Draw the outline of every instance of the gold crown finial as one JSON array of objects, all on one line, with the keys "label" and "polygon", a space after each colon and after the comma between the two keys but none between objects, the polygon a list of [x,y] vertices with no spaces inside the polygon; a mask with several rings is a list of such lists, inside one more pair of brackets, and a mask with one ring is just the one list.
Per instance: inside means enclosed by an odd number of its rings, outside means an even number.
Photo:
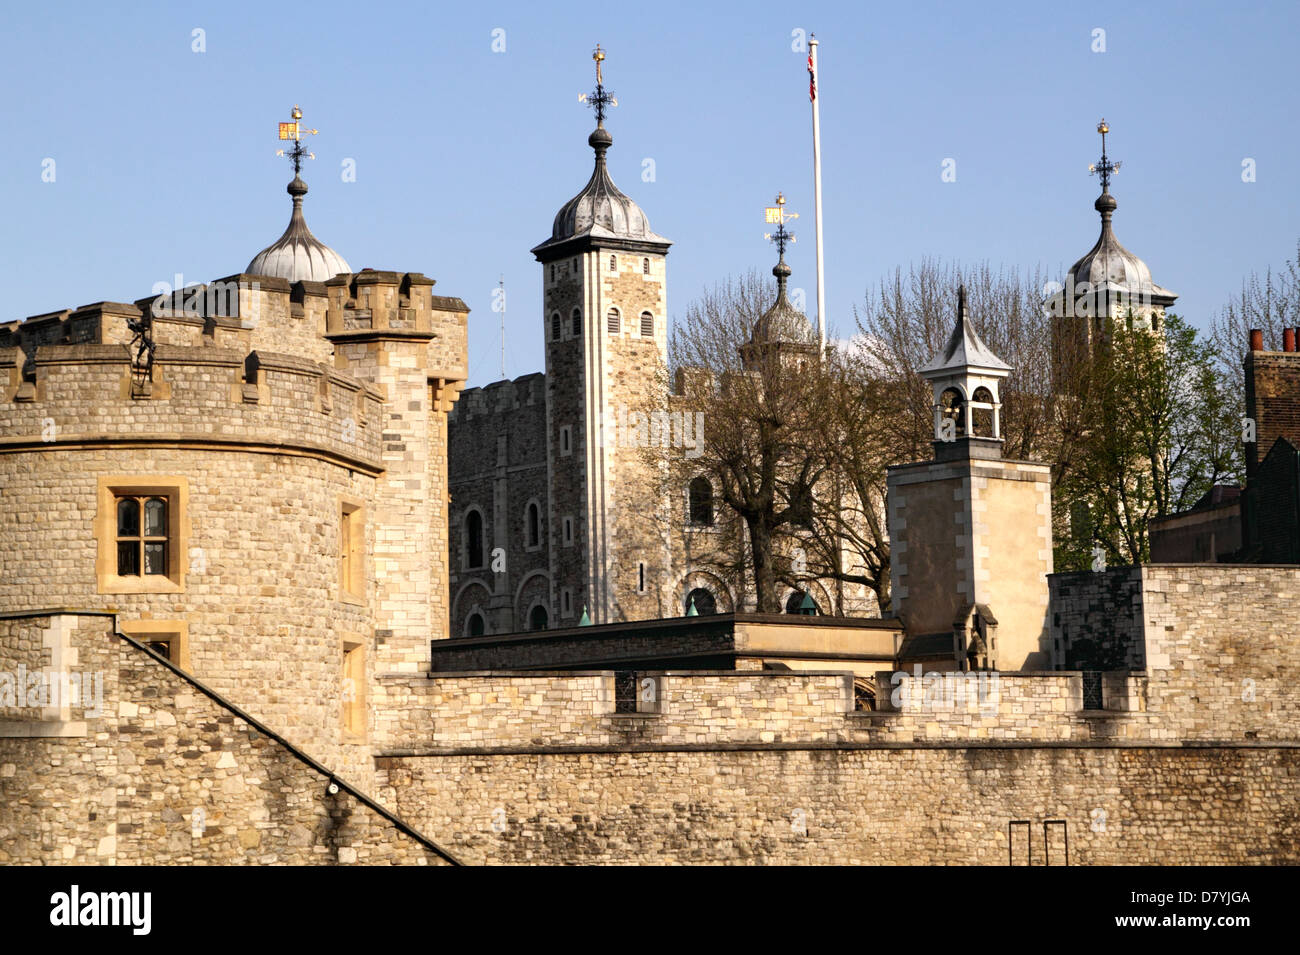
[{"label": "gold crown finial", "polygon": [[299,105],[295,104],[291,112],[291,121],[278,123],[278,136],[281,141],[292,141],[294,145],[289,150],[279,149],[275,155],[282,156],[288,156],[292,161],[295,177],[300,173],[302,158],[315,159],[314,154],[303,149],[301,142],[303,134],[317,135],[318,129],[305,129],[300,122],[303,114]]},{"label": "gold crown finial", "polygon": [[1109,126],[1103,117],[1098,124],[1097,129],[1098,133],[1104,135],[1109,132]]},{"label": "gold crown finial", "polygon": [[606,55],[598,42],[592,56],[596,64],[597,84],[599,86],[603,84],[602,69],[602,64]]},{"label": "gold crown finial", "polygon": [[773,224],[782,224],[787,221],[798,218],[798,213],[785,213],[784,208],[786,200],[783,194],[779,192],[775,199],[775,205],[771,206],[765,208],[765,222]]}]

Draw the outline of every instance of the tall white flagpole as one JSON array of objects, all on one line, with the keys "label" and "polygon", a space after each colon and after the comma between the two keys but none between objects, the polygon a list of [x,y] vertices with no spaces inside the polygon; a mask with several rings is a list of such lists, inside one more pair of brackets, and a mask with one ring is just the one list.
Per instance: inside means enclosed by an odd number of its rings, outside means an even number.
[{"label": "tall white flagpole", "polygon": [[815,230],[818,327],[822,352],[824,353],[826,344],[823,244],[823,223],[821,177],[818,87],[819,83],[817,54],[818,42],[814,35],[810,35],[809,48],[810,96],[812,111],[815,208]]}]

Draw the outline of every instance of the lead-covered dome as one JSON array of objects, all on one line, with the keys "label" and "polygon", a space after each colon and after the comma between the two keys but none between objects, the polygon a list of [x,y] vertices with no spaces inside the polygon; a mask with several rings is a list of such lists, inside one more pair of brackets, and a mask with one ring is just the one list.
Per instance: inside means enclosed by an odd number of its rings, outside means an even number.
[{"label": "lead-covered dome", "polygon": [[1107,292],[1152,299],[1176,298],[1175,293],[1155,284],[1147,264],[1119,242],[1112,229],[1111,216],[1117,206],[1117,201],[1107,190],[1093,204],[1103,219],[1101,233],[1093,248],[1072,266],[1068,273],[1069,281],[1075,289],[1085,286],[1093,292]]},{"label": "lead-covered dome", "polygon": [[306,224],[302,209],[303,196],[309,191],[306,183],[297,175],[286,189],[293,198],[293,209],[288,227],[279,239],[254,257],[244,272],[251,274],[283,278],[290,282],[305,281],[323,282],[340,273],[351,273],[351,268],[342,256],[316,238]]},{"label": "lead-covered dome", "polygon": [[753,325],[749,346],[776,345],[817,346],[818,339],[807,316],[790,302],[787,295],[787,282],[792,269],[785,263],[783,253],[773,271],[778,283],[778,292],[776,300]]},{"label": "lead-covered dome", "polygon": [[608,172],[605,155],[612,142],[612,137],[601,124],[591,134],[588,141],[595,152],[595,167],[590,179],[580,192],[562,206],[554,218],[551,237],[532,251],[536,253],[580,237],[669,245],[670,241],[652,230],[646,215],[636,202],[616,187]]}]

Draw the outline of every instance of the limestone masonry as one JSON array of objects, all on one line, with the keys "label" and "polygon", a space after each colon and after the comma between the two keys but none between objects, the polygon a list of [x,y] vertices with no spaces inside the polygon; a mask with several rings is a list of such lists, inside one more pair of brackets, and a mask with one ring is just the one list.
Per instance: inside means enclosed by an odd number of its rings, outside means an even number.
[{"label": "limestone masonry", "polygon": [[[1008,370],[981,342],[959,302],[949,345],[922,373],[935,385],[935,459],[890,469],[888,513],[896,605],[891,618],[755,614],[744,582],[721,580],[691,563],[690,534],[709,532],[696,483],[655,499],[643,449],[601,439],[603,422],[657,387],[667,341],[667,241],[608,176],[603,122],[591,136],[597,167],[539,245],[546,372],[466,391],[468,307],[419,271],[319,272],[346,262],[307,231],[296,175],[290,230],[254,260],[263,270],[129,303],[100,302],[0,326],[0,864],[407,864],[573,863],[1300,864],[1300,564],[1167,563],[1054,575],[1048,465],[1002,459],[998,383]],[[1295,363],[1252,350],[1248,380],[1272,454],[1251,469],[1290,468],[1297,438]],[[787,305],[764,329],[786,335],[801,315]],[[831,600],[816,580],[808,589],[824,612]]]}]

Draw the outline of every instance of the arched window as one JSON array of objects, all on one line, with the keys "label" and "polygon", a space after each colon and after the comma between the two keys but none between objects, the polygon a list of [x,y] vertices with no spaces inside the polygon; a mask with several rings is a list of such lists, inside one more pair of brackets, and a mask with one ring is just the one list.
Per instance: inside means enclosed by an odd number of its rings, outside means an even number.
[{"label": "arched window", "polygon": [[648,311],[643,311],[640,317],[640,332],[643,337],[652,337],[654,333],[654,319],[652,314]]},{"label": "arched window", "polygon": [[466,621],[466,635],[472,637],[480,636],[484,634],[485,630],[485,622],[483,616],[477,612],[473,612]]},{"label": "arched window", "polygon": [[713,489],[709,480],[703,476],[699,476],[691,480],[688,490],[689,504],[689,518],[691,523],[696,525],[711,526],[714,522]]},{"label": "arched window", "polygon": [[643,274],[650,274],[650,261],[648,257],[643,258]]},{"label": "arched window", "polygon": [[607,329],[610,334],[619,334],[621,330],[621,317],[617,308],[611,308],[607,314]]},{"label": "arched window", "polygon": [[716,599],[712,593],[705,588],[695,588],[688,593],[684,607],[688,616],[693,605],[696,614],[701,616],[717,614]]},{"label": "arched window", "polygon": [[525,539],[528,547],[535,547],[540,545],[540,516],[538,504],[531,502],[527,505],[525,517]]},{"label": "arched window", "polygon": [[572,329],[572,335],[578,338],[581,334],[581,328],[582,322],[580,309],[575,308],[572,313],[571,319]]},{"label": "arched window", "polygon": [[790,594],[785,605],[785,613],[792,614],[814,615],[820,613],[820,609],[815,600],[806,591],[796,590]]},{"label": "arched window", "polygon": [[546,629],[548,624],[548,612],[545,606],[539,604],[530,610],[528,623],[529,629],[534,631]]},{"label": "arched window", "polygon": [[561,315],[557,312],[551,316],[551,336],[553,340],[559,340],[561,336]]},{"label": "arched window", "polygon": [[478,568],[483,566],[484,558],[483,520],[478,510],[470,510],[467,514],[465,520],[465,550],[468,568]]},{"label": "arched window", "polygon": [[954,429],[953,433],[955,437],[963,437],[965,433],[965,417],[964,402],[960,391],[954,388],[949,388],[942,393],[940,399],[940,413],[941,421],[950,419],[954,421]]},{"label": "arched window", "polygon": [[[994,437],[993,430],[993,408],[984,408],[972,407],[972,435],[982,437]],[[990,390],[984,387],[979,387],[972,394],[972,404],[993,404],[993,396]]]},{"label": "arched window", "polygon": [[617,259],[615,255],[611,255],[609,258],[609,271],[613,272],[617,272]]}]

